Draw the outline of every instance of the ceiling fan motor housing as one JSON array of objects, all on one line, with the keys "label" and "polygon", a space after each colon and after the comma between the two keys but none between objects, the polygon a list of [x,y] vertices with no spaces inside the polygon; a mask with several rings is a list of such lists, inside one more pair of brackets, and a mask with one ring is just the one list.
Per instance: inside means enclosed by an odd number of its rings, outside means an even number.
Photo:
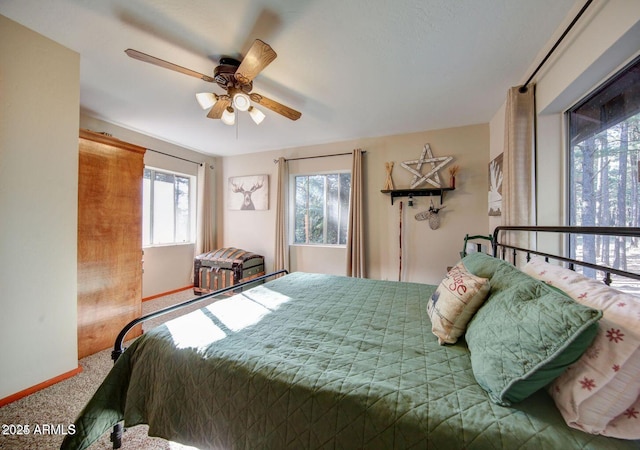
[{"label": "ceiling fan motor housing", "polygon": [[226,90],[230,88],[236,88],[248,94],[252,89],[252,80],[248,83],[240,83],[234,76],[241,62],[233,58],[224,57],[220,59],[220,64],[214,70],[214,80],[220,87]]}]

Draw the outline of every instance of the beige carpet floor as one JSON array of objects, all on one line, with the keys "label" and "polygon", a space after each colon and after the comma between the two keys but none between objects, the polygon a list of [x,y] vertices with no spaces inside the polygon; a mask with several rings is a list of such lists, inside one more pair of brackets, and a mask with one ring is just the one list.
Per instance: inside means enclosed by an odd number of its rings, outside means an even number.
[{"label": "beige carpet floor", "polygon": [[[0,449],[40,449],[47,450],[59,448],[64,437],[60,434],[34,433],[37,424],[42,431],[45,425],[51,425],[59,431],[73,423],[77,416],[96,390],[112,366],[110,348],[80,360],[79,363],[83,370],[80,374],[23,398],[0,408],[0,422],[5,432],[10,430],[3,425],[30,425],[30,433],[25,435],[5,434],[0,433]],[[125,431],[123,439],[123,449],[130,450],[183,450],[191,448],[157,438],[147,437],[147,427],[143,425],[130,428]],[[142,303],[144,314],[194,298],[192,289]],[[150,321],[143,324],[143,329],[147,330],[171,318],[184,313],[173,312]],[[111,449],[112,445],[109,439],[109,433],[105,433],[100,440],[92,445],[90,449]],[[188,307],[188,310],[197,309],[205,305],[207,300]]]}]

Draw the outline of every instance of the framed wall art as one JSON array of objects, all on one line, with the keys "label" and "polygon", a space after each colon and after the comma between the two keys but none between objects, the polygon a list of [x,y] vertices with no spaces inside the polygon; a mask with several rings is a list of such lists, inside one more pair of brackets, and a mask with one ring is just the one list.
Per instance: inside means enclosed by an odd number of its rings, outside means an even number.
[{"label": "framed wall art", "polygon": [[268,201],[269,197],[268,192],[269,187],[268,182],[268,175],[255,175],[249,176],[230,177],[228,185],[228,209],[233,210],[268,210]]},{"label": "framed wall art", "polygon": [[503,153],[502,153],[489,163],[489,181],[488,204],[488,216],[501,216],[502,202],[502,192],[503,170]]}]

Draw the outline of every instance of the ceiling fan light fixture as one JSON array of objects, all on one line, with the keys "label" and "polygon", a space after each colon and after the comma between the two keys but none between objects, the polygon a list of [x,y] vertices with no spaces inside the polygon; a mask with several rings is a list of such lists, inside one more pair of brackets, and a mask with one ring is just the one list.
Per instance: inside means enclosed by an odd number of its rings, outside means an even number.
[{"label": "ceiling fan light fixture", "polygon": [[197,93],[196,98],[199,104],[203,110],[209,109],[214,106],[218,99],[216,95],[212,93],[208,93],[204,92],[205,93]]},{"label": "ceiling fan light fixture", "polygon": [[235,123],[235,112],[233,108],[229,106],[229,107],[226,108],[221,117],[221,120],[224,124],[229,125],[234,125]]},{"label": "ceiling fan light fixture", "polygon": [[260,110],[252,106],[249,107],[248,111],[250,116],[254,122],[258,125],[264,120],[265,116],[265,114]]},{"label": "ceiling fan light fixture", "polygon": [[233,95],[233,105],[240,111],[245,111],[249,110],[250,106],[250,100],[249,96],[245,93],[241,92],[239,92]]}]

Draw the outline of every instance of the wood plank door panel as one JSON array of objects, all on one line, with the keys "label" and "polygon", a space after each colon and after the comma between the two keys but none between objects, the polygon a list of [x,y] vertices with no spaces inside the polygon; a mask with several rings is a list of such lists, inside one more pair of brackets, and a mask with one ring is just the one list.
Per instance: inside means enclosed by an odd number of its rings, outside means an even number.
[{"label": "wood plank door panel", "polygon": [[[124,325],[141,315],[142,251],[142,183],[145,149],[102,135],[82,130],[80,134],[79,157],[78,240],[78,356],[81,358],[112,346],[117,335]],[[141,331],[139,327],[128,334],[130,338],[139,335]]]}]

